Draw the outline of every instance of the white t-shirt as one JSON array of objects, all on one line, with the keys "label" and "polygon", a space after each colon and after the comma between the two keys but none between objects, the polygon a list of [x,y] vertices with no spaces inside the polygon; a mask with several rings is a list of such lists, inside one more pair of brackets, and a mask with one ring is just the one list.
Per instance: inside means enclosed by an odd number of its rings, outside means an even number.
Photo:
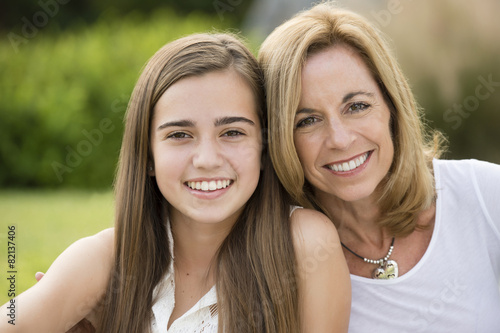
[{"label": "white t-shirt", "polygon": [[351,275],[352,287],[352,307],[349,331],[354,333],[379,332],[420,332],[431,333],[458,332],[462,333],[477,332],[483,333],[500,332],[500,294],[499,290],[500,272],[500,165],[474,160],[452,161],[434,160],[434,167],[437,195],[435,225],[429,246],[421,260],[407,273],[393,280],[377,280]]},{"label": "white t-shirt", "polygon": [[[151,332],[154,333],[217,333],[218,329],[218,315],[216,290],[214,286],[190,309],[180,317],[175,320],[167,331],[169,320],[175,305],[175,278],[174,267],[172,258],[167,274],[155,288],[153,295],[153,299],[154,303],[152,308],[153,316],[151,324]],[[173,256],[173,239],[169,223],[167,223],[167,231],[170,247],[170,252]]]}]

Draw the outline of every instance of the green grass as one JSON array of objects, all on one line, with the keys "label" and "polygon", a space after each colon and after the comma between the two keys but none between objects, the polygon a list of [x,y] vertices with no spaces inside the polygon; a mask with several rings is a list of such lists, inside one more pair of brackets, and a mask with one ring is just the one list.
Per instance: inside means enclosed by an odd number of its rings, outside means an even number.
[{"label": "green grass", "polygon": [[32,286],[36,281],[34,276],[37,271],[46,271],[61,252],[78,239],[94,234],[113,225],[113,196],[111,191],[106,192],[80,191],[0,191],[0,304],[7,302],[9,285],[6,276],[8,269],[7,262],[8,226],[16,225],[16,237],[14,242],[16,250],[16,291],[17,295]]}]

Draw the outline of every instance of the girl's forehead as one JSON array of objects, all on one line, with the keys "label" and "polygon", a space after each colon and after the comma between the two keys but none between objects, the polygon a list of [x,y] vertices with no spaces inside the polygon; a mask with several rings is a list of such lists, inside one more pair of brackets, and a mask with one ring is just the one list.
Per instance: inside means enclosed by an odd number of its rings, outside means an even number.
[{"label": "girl's forehead", "polygon": [[190,119],[193,121],[211,121],[220,118],[234,116],[241,116],[258,121],[259,119],[254,93],[249,84],[234,70],[226,70],[222,71],[216,71],[197,76],[189,76],[178,81],[168,88],[159,99],[153,110],[153,123],[171,118],[182,119]]}]

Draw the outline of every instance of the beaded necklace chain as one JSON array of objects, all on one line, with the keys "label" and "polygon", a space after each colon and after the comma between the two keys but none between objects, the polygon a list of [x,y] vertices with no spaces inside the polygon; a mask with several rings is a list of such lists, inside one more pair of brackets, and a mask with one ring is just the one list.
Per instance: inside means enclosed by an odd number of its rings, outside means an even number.
[{"label": "beaded necklace chain", "polygon": [[395,237],[393,237],[389,250],[386,256],[380,259],[376,260],[366,258],[361,256],[350,249],[343,243],[341,241],[341,245],[347,250],[357,257],[363,260],[364,262],[372,264],[378,264],[379,266],[372,273],[372,279],[392,279],[398,277],[398,263],[394,260],[389,260],[389,258],[393,252],[394,246]]}]

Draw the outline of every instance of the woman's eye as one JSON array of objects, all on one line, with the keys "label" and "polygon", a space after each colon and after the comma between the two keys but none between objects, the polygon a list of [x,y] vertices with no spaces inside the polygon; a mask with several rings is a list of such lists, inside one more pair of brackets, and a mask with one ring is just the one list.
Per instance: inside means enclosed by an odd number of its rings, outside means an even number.
[{"label": "woman's eye", "polygon": [[187,133],[181,132],[174,132],[167,136],[167,139],[182,139],[190,137]]},{"label": "woman's eye", "polygon": [[357,113],[366,109],[369,108],[370,105],[369,105],[365,103],[357,102],[359,103],[353,103],[353,104],[349,106],[348,111],[349,113],[354,114],[352,113]]},{"label": "woman's eye", "polygon": [[226,132],[222,135],[225,136],[230,137],[234,137],[242,135],[245,135],[241,132],[236,130],[230,130]]},{"label": "woman's eye", "polygon": [[308,117],[301,120],[297,123],[296,128],[298,128],[308,126],[313,124],[317,122],[318,120],[317,118],[310,116],[312,117]]}]

